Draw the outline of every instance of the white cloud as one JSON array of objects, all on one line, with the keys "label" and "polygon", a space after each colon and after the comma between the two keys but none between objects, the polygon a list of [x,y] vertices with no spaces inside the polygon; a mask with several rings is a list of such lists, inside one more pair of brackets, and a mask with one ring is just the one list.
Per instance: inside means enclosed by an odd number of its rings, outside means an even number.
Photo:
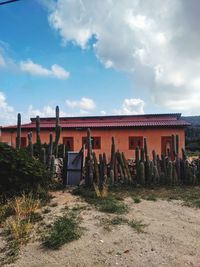
[{"label": "white cloud", "polygon": [[200,1],[192,0],[188,1],[180,0],[166,0],[163,5],[163,0],[145,1],[132,0],[116,1],[107,0],[103,1],[95,0],[91,1],[83,0],[57,0],[54,4],[53,8],[49,8],[50,13],[49,17],[50,25],[58,31],[64,43],[71,41],[82,48],[86,48],[92,36],[96,37],[96,42],[94,48],[97,57],[107,68],[112,67],[118,70],[125,71],[134,76],[135,84],[135,88],[145,90],[151,103],[162,106],[174,111],[179,110],[192,113],[199,112],[199,107],[193,105],[195,99],[200,99],[200,90],[197,91],[194,86],[194,81],[199,78],[200,56],[199,52],[200,42],[199,28],[200,22],[199,10],[200,8]]},{"label": "white cloud", "polygon": [[40,65],[33,62],[32,60],[28,59],[28,60],[20,62],[20,67],[23,72],[26,72],[32,75],[46,76],[50,76],[55,77],[59,79],[66,79],[69,77],[70,73],[65,70],[65,69],[60,66],[55,64],[51,66],[51,69],[44,68],[44,67]]},{"label": "white cloud", "polygon": [[118,110],[114,110],[115,115],[116,114],[123,115],[131,115],[144,114],[144,106],[145,104],[143,100],[139,99],[129,98],[131,99],[125,99],[123,102],[122,107]]},{"label": "white cloud", "polygon": [[7,103],[6,97],[4,93],[0,91],[0,125],[4,125],[8,123],[9,122],[11,124],[15,122],[16,118],[16,116],[14,114],[14,108]]},{"label": "white cloud", "polygon": [[12,112],[14,110],[12,106],[9,106],[6,100],[6,97],[4,93],[2,92],[0,92],[0,110],[4,112]]},{"label": "white cloud", "polygon": [[96,105],[93,99],[88,98],[84,97],[77,101],[71,100],[66,99],[68,100],[66,100],[66,105],[71,108],[80,108],[82,110],[91,110],[95,109]]}]

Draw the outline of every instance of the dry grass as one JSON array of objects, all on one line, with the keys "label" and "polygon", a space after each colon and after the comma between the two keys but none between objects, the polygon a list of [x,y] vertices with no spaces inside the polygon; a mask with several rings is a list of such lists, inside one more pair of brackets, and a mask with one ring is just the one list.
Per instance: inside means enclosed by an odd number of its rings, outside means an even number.
[{"label": "dry grass", "polygon": [[27,195],[25,194],[24,194],[20,197],[16,197],[12,203],[13,204],[13,208],[15,211],[15,215],[18,217],[22,217],[26,218],[32,216],[30,215],[34,213],[39,209],[40,205],[40,201],[39,200],[34,198],[32,194],[31,193]]},{"label": "dry grass", "polygon": [[16,242],[21,245],[26,243],[29,237],[29,235],[31,231],[33,226],[30,220],[21,219],[21,218],[16,216],[16,217],[9,218],[6,222],[6,228],[8,232],[8,233],[12,239]]}]

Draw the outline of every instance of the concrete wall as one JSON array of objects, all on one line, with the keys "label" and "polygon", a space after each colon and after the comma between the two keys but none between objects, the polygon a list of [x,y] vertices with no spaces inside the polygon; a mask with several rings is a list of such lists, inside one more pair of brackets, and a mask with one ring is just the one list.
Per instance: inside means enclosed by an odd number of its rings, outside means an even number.
[{"label": "concrete wall", "polygon": [[[185,134],[183,128],[154,128],[138,129],[132,128],[111,129],[108,128],[104,129],[91,129],[91,136],[101,136],[101,149],[94,150],[97,154],[105,152],[109,159],[110,156],[111,146],[111,141],[112,135],[115,139],[116,149],[119,149],[119,151],[124,152],[127,158],[135,158],[135,150],[129,150],[129,136],[142,136],[147,139],[148,148],[150,157],[151,157],[151,152],[154,148],[157,154],[161,155],[161,137],[164,136],[179,135],[179,150],[181,154],[181,148],[185,148]],[[86,130],[72,130],[69,129],[61,131],[60,145],[63,141],[63,137],[74,137],[74,151],[79,151],[82,145],[82,137],[86,137]],[[1,141],[5,142],[15,147],[16,143],[16,132],[11,133],[4,130],[2,132]],[[42,142],[49,143],[49,130],[41,130],[41,138]],[[28,142],[27,135],[28,131],[22,131],[21,136],[26,137]],[[36,138],[35,132],[33,132],[33,142],[35,142]],[[55,135],[54,131],[53,133],[54,137]]]}]

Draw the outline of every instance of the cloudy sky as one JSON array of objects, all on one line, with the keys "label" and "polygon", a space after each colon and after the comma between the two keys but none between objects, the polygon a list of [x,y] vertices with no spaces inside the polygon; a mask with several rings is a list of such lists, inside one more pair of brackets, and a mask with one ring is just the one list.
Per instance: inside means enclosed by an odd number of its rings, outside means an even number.
[{"label": "cloudy sky", "polygon": [[59,105],[63,116],[122,114],[164,113],[169,112],[180,112],[186,115],[200,115],[200,0],[192,0],[98,0],[22,0],[8,5],[0,5],[0,125],[11,124],[16,121],[16,114],[21,111],[24,122],[28,120],[30,116],[54,116],[55,105]]}]

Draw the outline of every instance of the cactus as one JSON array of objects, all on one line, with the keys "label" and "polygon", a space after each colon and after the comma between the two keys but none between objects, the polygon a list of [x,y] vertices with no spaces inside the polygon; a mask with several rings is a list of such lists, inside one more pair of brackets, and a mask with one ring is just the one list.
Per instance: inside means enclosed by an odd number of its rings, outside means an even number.
[{"label": "cactus", "polygon": [[115,151],[114,160],[114,178],[117,183],[118,181],[119,176],[118,178],[119,173],[118,170],[118,165],[117,154]]},{"label": "cactus", "polygon": [[145,185],[145,171],[144,162],[141,161],[139,167],[139,182],[141,185]]},{"label": "cactus", "polygon": [[99,179],[100,181],[99,174],[99,169],[97,160],[95,152],[93,152],[94,167],[94,180],[97,185],[99,184]]},{"label": "cactus", "polygon": [[152,152],[153,162],[154,166],[158,166],[157,165],[156,153],[154,149]]},{"label": "cactus", "polygon": [[33,150],[32,135],[32,132],[29,132],[28,135],[28,150],[31,157],[33,157],[33,153],[34,155]]},{"label": "cactus", "polygon": [[46,158],[46,150],[47,149],[43,148],[41,150],[41,162],[46,165],[46,161],[47,163]]},{"label": "cactus", "polygon": [[141,162],[144,162],[144,148],[141,148],[140,153],[140,158]]},{"label": "cactus", "polygon": [[61,131],[62,129],[60,125],[59,124],[59,108],[60,107],[56,106],[56,110],[55,111],[56,115],[56,119],[55,132],[55,153],[57,159],[58,156],[58,147]]},{"label": "cactus", "polygon": [[145,137],[144,140],[144,148],[145,160],[147,160],[148,154],[147,141]]},{"label": "cactus", "polygon": [[139,183],[139,162],[140,164],[139,155],[139,147],[136,147],[135,153],[135,157],[136,171],[136,182]]},{"label": "cactus", "polygon": [[55,157],[56,156],[52,155],[51,160],[50,169],[50,173],[51,179],[53,179],[56,171],[55,162]]},{"label": "cactus", "polygon": [[110,167],[113,171],[114,167],[115,155],[115,141],[113,136],[112,138],[111,153],[111,160]]},{"label": "cactus", "polygon": [[170,160],[167,166],[167,184],[172,185],[173,177],[173,166],[171,161]]},{"label": "cactus", "polygon": [[153,164],[153,183],[154,185],[159,183],[159,175],[158,171],[157,166]]},{"label": "cactus", "polygon": [[92,151],[92,146],[91,133],[89,127],[87,130],[87,156],[88,160],[91,159]]},{"label": "cactus", "polygon": [[114,182],[114,173],[113,169],[110,169],[110,182],[113,186]]},{"label": "cactus", "polygon": [[180,136],[176,135],[176,152],[177,158],[179,155],[179,137]]},{"label": "cactus", "polygon": [[122,153],[122,158],[126,172],[128,179],[128,180],[130,183],[132,179],[130,171],[128,165],[127,161],[123,152]]},{"label": "cactus", "polygon": [[126,181],[124,182],[128,181],[128,175],[126,171],[126,170],[122,156],[122,154],[118,151],[117,155],[118,157],[118,161],[121,168],[121,170],[123,173],[122,177],[120,178],[124,177],[122,178]]},{"label": "cactus", "polygon": [[172,183],[173,185],[177,185],[178,183],[178,176],[176,168],[176,163],[173,162],[172,165],[172,178],[173,176]]},{"label": "cactus", "polygon": [[49,135],[49,157],[51,157],[53,153],[53,135],[51,132]]},{"label": "cactus", "polygon": [[17,130],[16,145],[16,149],[20,149],[21,145],[21,115],[22,114],[18,113],[17,118]]},{"label": "cactus", "polygon": [[37,145],[41,148],[40,146],[41,146],[40,131],[40,118],[38,115],[36,118],[36,141]]},{"label": "cactus", "polygon": [[152,174],[150,172],[150,161],[148,155],[147,158],[144,164],[145,164],[145,172],[146,182],[149,186],[151,183]]},{"label": "cactus", "polygon": [[58,145],[60,137],[61,131],[61,126],[58,125],[56,128],[55,143],[55,149],[56,159],[58,156]]},{"label": "cactus", "polygon": [[187,160],[187,156],[186,152],[182,147],[182,160]]},{"label": "cactus", "polygon": [[174,158],[176,155],[176,144],[175,137],[176,136],[172,135],[172,153]]},{"label": "cactus", "polygon": [[59,106],[56,106],[56,127],[60,126],[59,125]]},{"label": "cactus", "polygon": [[103,153],[103,176],[104,178],[103,183],[106,183],[107,179],[107,160],[106,155],[107,154]]}]

